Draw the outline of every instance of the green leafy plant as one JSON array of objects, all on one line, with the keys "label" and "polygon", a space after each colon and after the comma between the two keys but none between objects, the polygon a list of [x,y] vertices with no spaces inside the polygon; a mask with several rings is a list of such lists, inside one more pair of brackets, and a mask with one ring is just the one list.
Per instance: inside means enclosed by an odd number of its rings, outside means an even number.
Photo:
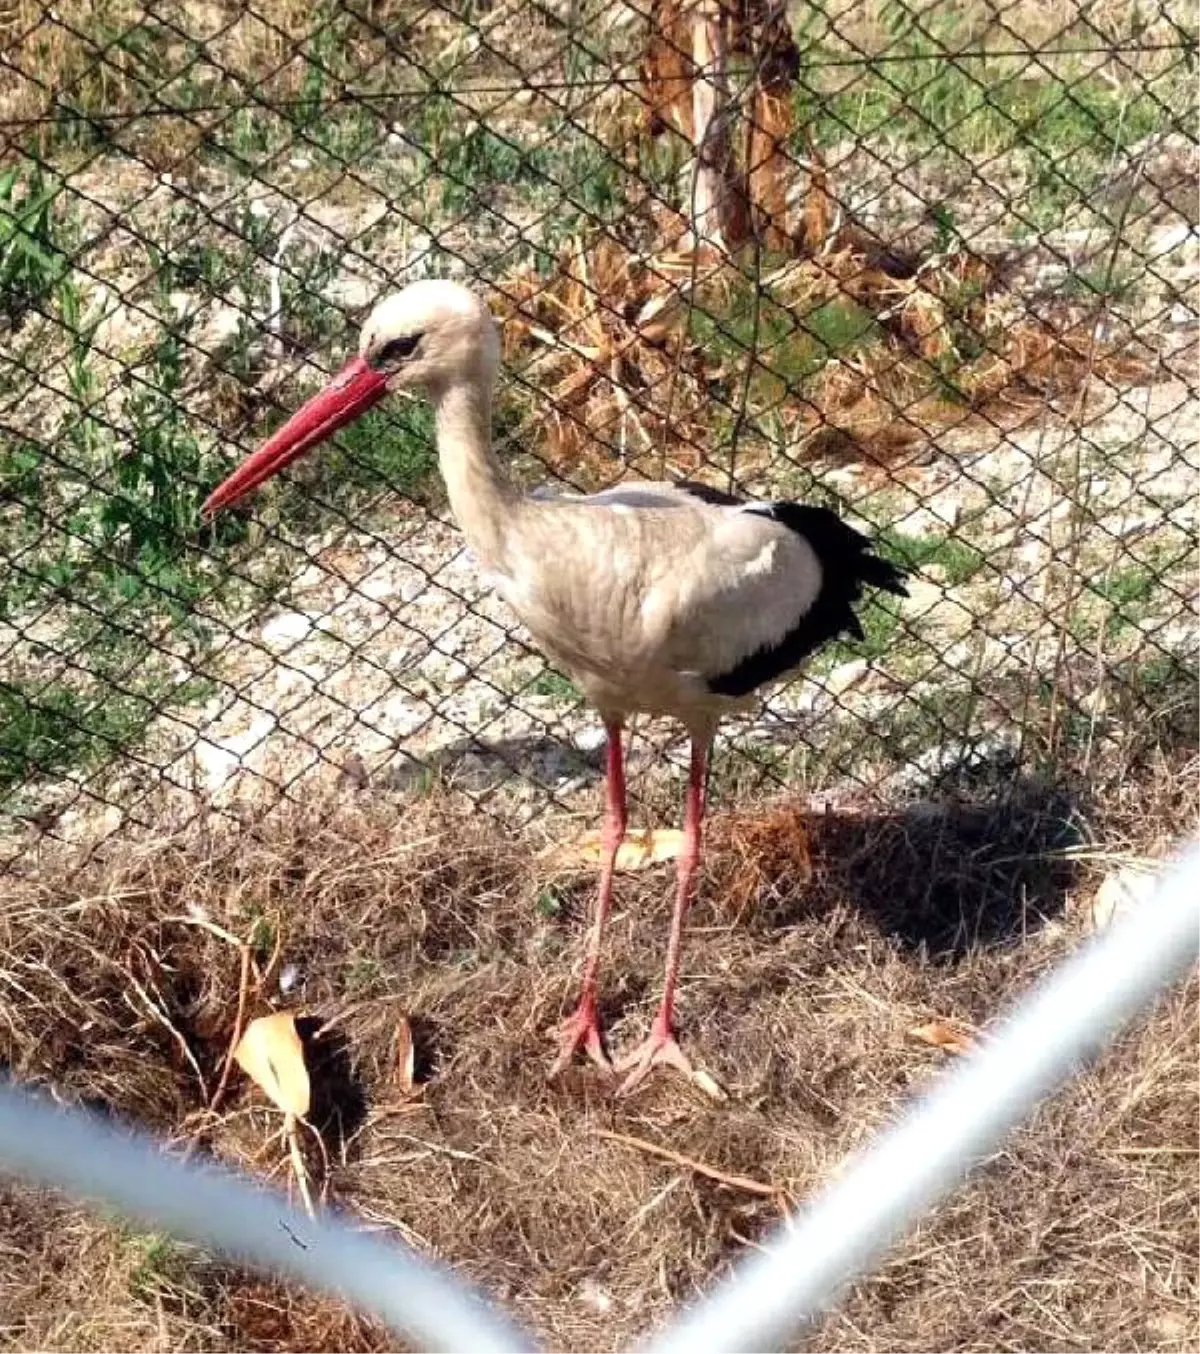
[{"label": "green leafy plant", "polygon": [[48,182],[38,166],[28,169],[16,165],[0,173],[0,309],[15,326],[30,309],[38,307],[50,297],[67,268],[66,257],[59,243],[53,208],[58,192],[57,186]]}]

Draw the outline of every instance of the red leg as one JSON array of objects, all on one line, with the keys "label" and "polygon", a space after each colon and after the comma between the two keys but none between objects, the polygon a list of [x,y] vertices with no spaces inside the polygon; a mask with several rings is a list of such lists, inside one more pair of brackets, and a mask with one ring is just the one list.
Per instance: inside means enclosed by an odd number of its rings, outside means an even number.
[{"label": "red leg", "polygon": [[582,1047],[593,1060],[608,1071],[612,1066],[605,1050],[596,1009],[596,976],[604,928],[611,906],[612,890],[617,852],[624,838],[626,826],[626,796],[622,742],[623,730],[620,724],[606,725],[607,739],[606,782],[606,810],[602,838],[604,857],[598,895],[587,945],[580,1000],[574,1013],[563,1025],[560,1050],[549,1074],[555,1077],[570,1063],[576,1050]]},{"label": "red leg", "polygon": [[683,930],[693,893],[693,882],[702,847],[702,827],[705,804],[705,786],[709,743],[693,739],[685,816],[683,849],[677,863],[677,891],[667,951],[663,996],[647,1039],[617,1064],[618,1070],[629,1073],[619,1089],[623,1094],[639,1084],[654,1066],[662,1064],[671,1066],[691,1077],[692,1067],[678,1046],[674,1034],[674,998],[679,969]]}]

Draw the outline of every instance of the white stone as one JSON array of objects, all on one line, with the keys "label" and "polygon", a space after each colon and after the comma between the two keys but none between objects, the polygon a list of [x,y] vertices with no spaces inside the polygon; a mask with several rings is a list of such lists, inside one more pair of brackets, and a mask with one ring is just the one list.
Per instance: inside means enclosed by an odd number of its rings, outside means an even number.
[{"label": "white stone", "polygon": [[829,694],[836,697],[847,691],[865,676],[869,667],[868,659],[857,659],[839,665],[830,671],[825,680],[825,686]]},{"label": "white stone", "polygon": [[260,632],[263,642],[273,647],[280,647],[297,643],[307,637],[313,628],[312,621],[307,615],[297,612],[286,612],[273,617],[264,623]]},{"label": "white stone", "polygon": [[606,733],[601,725],[580,729],[574,736],[574,744],[579,750],[586,753],[595,751],[602,747],[606,740]]},{"label": "white stone", "polygon": [[194,756],[204,785],[210,791],[216,791],[224,786],[237,769],[239,762],[238,755],[204,737],[197,741],[194,750]]},{"label": "white stone", "polygon": [[210,311],[197,338],[198,345],[208,351],[221,347],[235,338],[240,332],[243,316],[237,309],[227,306],[217,306]]}]

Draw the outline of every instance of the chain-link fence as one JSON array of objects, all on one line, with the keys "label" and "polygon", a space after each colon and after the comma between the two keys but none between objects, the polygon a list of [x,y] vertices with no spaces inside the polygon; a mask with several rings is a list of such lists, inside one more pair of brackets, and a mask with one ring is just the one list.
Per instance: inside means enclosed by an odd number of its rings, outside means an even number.
[{"label": "chain-link fence", "polygon": [[[870,606],[864,644],[837,647],[725,735],[716,772],[727,795],[788,783],[812,795],[900,796],[1032,770],[1100,774],[1108,740],[1190,702],[1195,641],[1192,479],[1196,471],[1194,19],[1189,9],[1026,5],[619,3],[225,5],[21,3],[0,16],[4,395],[0,439],[0,777],[4,859],[18,865],[34,840],[91,839],[159,819],[163,802],[273,805],[316,774],[416,789],[441,776],[518,822],[573,796],[596,775],[597,728],[568,679],[548,667],[477,577],[444,506],[425,409],[404,403],[363,421],[239,515],[203,525],[198,504],[225,471],[344,358],[371,303],[419,275],[461,276],[483,291],[504,323],[505,379],[496,417],[499,450],[520,480],[595,488],[623,478],[682,474],[728,490],[833,503],[915,573],[910,601]],[[676,753],[677,730],[648,729],[644,766]]]},{"label": "chain-link fence", "polygon": [[[534,1325],[540,1283],[563,1343],[594,1343],[689,1302],[733,1252],[781,1241],[776,1222],[908,1095],[950,1028],[959,1048],[1089,924],[1067,906],[1111,858],[1159,854],[1195,820],[1198,225],[1194,6],[1179,4],[763,0],[250,0],[6,0],[0,16],[0,1061],[12,1076],[262,1174],[276,1121],[229,1074],[243,1018],[262,1009],[323,1011],[314,1084],[344,1092],[304,1145],[323,1198],[455,1265]],[[604,1132],[594,1082],[544,1088],[537,1052],[569,981],[574,893],[534,852],[570,811],[595,815],[601,729],[567,676],[549,665],[480,576],[448,511],[424,404],[383,404],[232,512],[202,520],[205,495],[344,362],[373,303],[412,279],[462,278],[488,299],[504,334],[495,445],[521,485],[582,488],[677,476],[736,493],[832,505],[910,572],[909,595],[866,604],[863,641],[832,645],[752,712],[723,724],[713,763],[715,816],[709,890],[687,944],[701,977],[683,997],[689,1036],[735,1093],[710,1119],[648,1094],[631,1109],[654,1140]],[[1008,1346],[1176,1347],[1194,1306],[1185,1117],[1188,989],[1036,1136],[1070,1135],[1076,1154],[1028,1154],[1001,1193],[1038,1193],[1036,1220],[990,1195],[955,1195],[945,1208],[978,1212],[945,1253],[978,1250],[1002,1306],[1028,1283],[1020,1234],[1072,1212],[1080,1261],[1029,1298],[1047,1323],[985,1328]],[[3,1199],[7,1265],[52,1310],[56,1274],[103,1273],[154,1315],[156,1346],[253,1347],[366,1347],[296,1323],[250,1328],[281,1297],[205,1269],[192,1283],[111,1238],[82,1255],[79,1226],[18,1185]],[[838,1348],[978,1341],[976,1269],[926,1262],[947,1304],[899,1334],[882,1306],[823,1337]],[[664,722],[637,727],[629,762],[638,815],[677,820],[682,731]],[[187,1218],[187,1169],[165,1160],[100,1192],[232,1254],[248,1251]],[[1106,1000],[1153,987],[1148,964],[1050,1026],[1010,1085],[1044,1089]],[[32,1178],[97,1186],[85,1155],[4,1114],[5,1153]],[[610,931],[614,996],[632,1009],[657,981],[657,959],[617,908]],[[968,1137],[933,1132],[911,1218],[947,1160],[981,1148],[1022,1108],[994,1094]],[[395,1088],[395,1011],[431,1040],[422,1121]],[[629,1166],[646,1147],[718,1165],[712,1197]],[[321,1261],[260,1208],[258,1256],[310,1280]],[[859,1266],[884,1224],[841,1211]],[[132,1328],[102,1325],[44,1339],[105,1348]],[[380,1271],[364,1267],[342,1291],[372,1305]],[[1137,1285],[1145,1321],[1104,1324]],[[1013,1045],[978,1038],[979,1069]],[[743,1208],[722,1194],[730,1179],[756,1187]],[[963,1293],[969,1334],[946,1334]],[[811,1311],[833,1291],[814,1267]]]}]

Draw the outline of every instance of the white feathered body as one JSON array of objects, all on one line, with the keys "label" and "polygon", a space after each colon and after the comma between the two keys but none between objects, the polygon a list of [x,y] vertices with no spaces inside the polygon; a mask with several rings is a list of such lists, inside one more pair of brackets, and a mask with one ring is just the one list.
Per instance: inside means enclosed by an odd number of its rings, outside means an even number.
[{"label": "white feathered body", "polygon": [[708,684],[753,654],[776,644],[803,618],[822,588],[822,567],[806,539],[768,515],[769,505],[723,505],[705,502],[676,485],[647,482],[588,497],[561,496],[525,499],[501,569],[491,571],[495,586],[553,662],[567,672],[608,721],[619,721],[634,713],[675,716],[691,727],[703,727],[746,702],[746,698],[719,694]]}]

